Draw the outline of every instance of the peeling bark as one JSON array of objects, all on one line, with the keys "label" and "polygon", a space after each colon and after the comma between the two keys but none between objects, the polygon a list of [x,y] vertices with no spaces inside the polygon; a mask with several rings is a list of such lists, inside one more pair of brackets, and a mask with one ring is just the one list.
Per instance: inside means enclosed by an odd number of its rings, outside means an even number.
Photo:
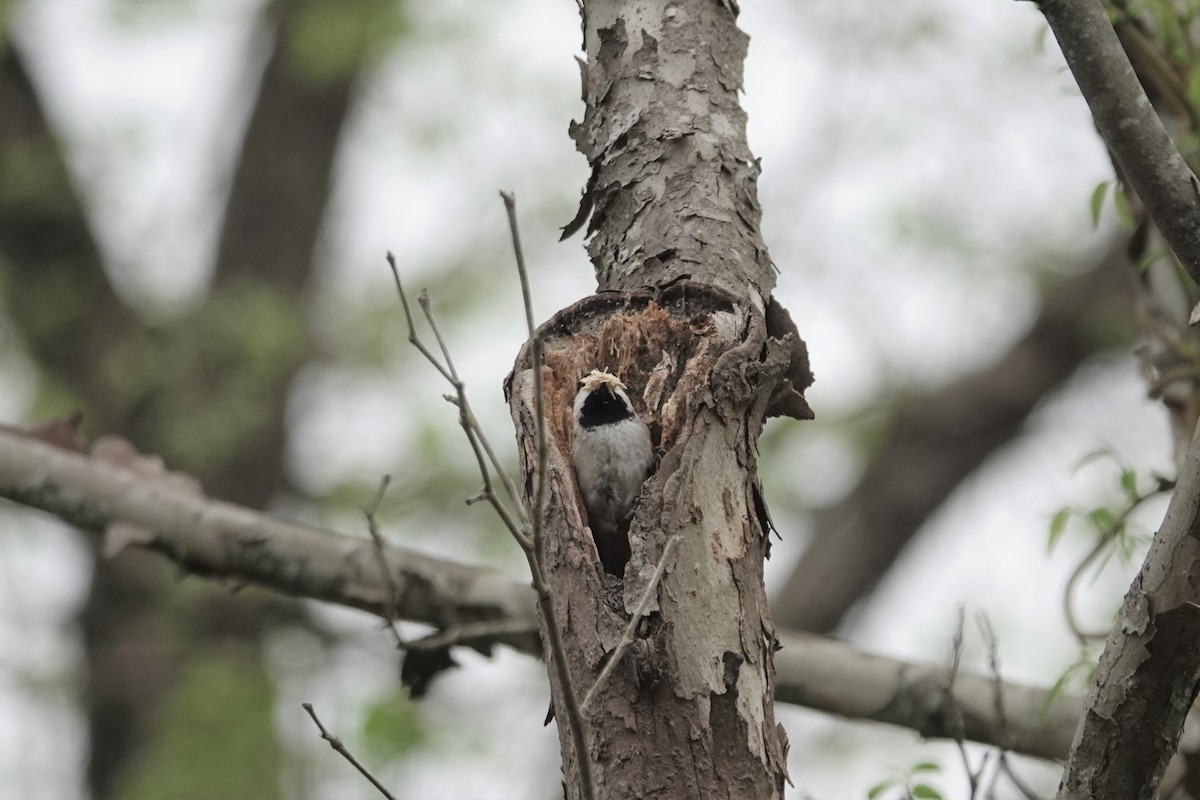
[{"label": "peeling bark", "polygon": [[[719,289],[680,280],[660,292],[614,292],[593,296],[559,313],[541,329],[550,456],[547,463],[546,572],[564,626],[571,671],[578,686],[591,687],[612,652],[670,537],[681,536],[632,650],[593,703],[590,715],[592,759],[599,797],[781,797],[785,771],[786,738],[774,720],[772,655],[777,643],[761,580],[768,533],[756,515],[755,445],[771,398],[791,366],[790,342],[767,337],[764,315]],[[646,482],[630,528],[632,557],[621,580],[605,574],[589,530],[570,461],[571,405],[576,379],[598,364],[623,377],[638,413],[650,422],[653,440],[668,451],[656,473]],[[524,351],[508,386],[526,476],[537,464],[532,371]],[[574,753],[565,727],[560,732],[569,796],[573,797]],[[552,678],[555,704],[563,720],[561,688]]]},{"label": "peeling bark", "polygon": [[[568,731],[559,730],[568,797],[578,797],[577,758],[590,758],[598,797],[781,797],[786,776],[786,735],[773,719],[773,654],[778,645],[761,578],[770,522],[758,487],[756,443],[767,413],[812,417],[802,393],[812,381],[806,351],[785,309],[770,300],[776,274],[761,235],[756,183],[760,168],[745,142],[746,115],[738,102],[748,38],[735,24],[736,6],[704,0],[587,0],[581,4],[586,62],[581,61],[586,114],[569,132],[593,169],[576,218],[563,230],[566,236],[586,224],[599,293],[559,313],[540,329],[550,452],[545,506],[546,576],[558,608],[574,683],[589,688],[613,651],[670,538],[679,537],[634,646],[588,710],[589,753],[575,754]],[[598,366],[619,375],[665,456],[644,487],[630,527],[631,558],[622,579],[604,574],[586,523],[570,460],[571,402],[577,378]],[[537,463],[532,368],[526,346],[507,385],[527,487]],[[554,704],[564,719],[562,690],[550,669]]]}]

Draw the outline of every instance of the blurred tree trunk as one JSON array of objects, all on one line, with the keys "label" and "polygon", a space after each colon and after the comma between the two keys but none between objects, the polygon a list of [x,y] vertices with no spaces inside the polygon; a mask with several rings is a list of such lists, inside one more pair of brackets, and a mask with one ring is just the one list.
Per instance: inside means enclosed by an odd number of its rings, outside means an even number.
[{"label": "blurred tree trunk", "polygon": [[[582,4],[587,62],[584,72],[585,118],[570,130],[593,169],[576,224],[590,215],[589,247],[601,292],[559,313],[541,328],[549,441],[545,514],[545,570],[565,636],[565,658],[581,699],[594,685],[671,540],[676,542],[634,643],[587,709],[587,753],[576,753],[569,732],[567,691],[550,668],[568,798],[581,797],[579,758],[591,762],[597,797],[781,798],[786,774],[786,735],[774,721],[772,656],[777,644],[761,578],[769,524],[756,477],[756,442],[768,412],[812,416],[799,393],[811,383],[806,353],[785,312],[769,301],[776,274],[761,237],[756,189],[758,167],[745,142],[745,115],[737,102],[748,39],[735,25],[735,8],[708,0],[592,1]],[[627,382],[634,404],[667,454],[646,485],[630,529],[632,558],[619,580],[602,570],[575,489],[570,457],[571,403],[578,377],[595,367],[606,367]],[[508,389],[528,488],[538,462],[532,365],[528,348],[519,357]]]},{"label": "blurred tree trunk", "polygon": [[[24,159],[26,181],[6,180],[0,188],[0,253],[12,272],[6,309],[47,381],[65,391],[83,411],[93,432],[117,432],[199,476],[210,494],[260,508],[287,484],[283,471],[286,391],[304,356],[303,289],[311,273],[338,140],[367,51],[367,29],[374,4],[349,10],[354,36],[325,64],[296,47],[299,27],[319,22],[310,16],[329,11],[319,3],[287,2],[267,7],[266,21],[276,33],[244,140],[229,198],[210,298],[200,312],[165,329],[147,326],[113,293],[59,148],[16,51],[7,46],[0,57],[0,146],[7,159]],[[185,629],[164,614],[173,576],[148,560],[128,553],[112,561],[97,559],[90,595],[80,615],[89,675],[87,702],[92,748],[87,772],[90,792],[98,800],[112,795],[117,778],[146,738],[177,666],[212,649],[214,640],[244,642],[255,653],[257,639],[279,614],[263,612],[279,603],[273,599],[256,612],[224,613],[225,592],[207,592],[200,607],[185,613]]]},{"label": "blurred tree trunk", "polygon": [[1129,315],[1133,280],[1129,254],[1130,234],[1115,235],[1101,255],[1086,268],[1071,274],[1049,290],[1033,326],[995,364],[985,370],[965,376],[936,391],[904,402],[896,411],[886,440],[875,452],[854,489],[843,501],[815,513],[813,538],[771,604],[779,626],[820,633],[833,632],[854,604],[868,595],[923,526],[964,481],[1019,435],[1031,413],[1073,375],[1089,356],[1106,349],[1129,346],[1134,334]]}]

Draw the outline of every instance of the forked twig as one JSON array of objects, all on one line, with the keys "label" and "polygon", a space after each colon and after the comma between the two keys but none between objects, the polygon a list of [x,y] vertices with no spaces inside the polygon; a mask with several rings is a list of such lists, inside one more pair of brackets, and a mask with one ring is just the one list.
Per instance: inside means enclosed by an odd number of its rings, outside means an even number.
[{"label": "forked twig", "polygon": [[[562,690],[565,714],[576,755],[581,793],[585,800],[592,800],[595,791],[587,745],[587,733],[578,697],[569,668],[554,602],[544,575],[542,526],[548,444],[546,439],[543,386],[540,368],[541,344],[536,335],[527,272],[520,244],[515,211],[515,199],[511,193],[502,192],[510,227],[524,301],[533,369],[538,456],[535,478],[534,507],[531,512],[521,500],[514,484],[502,468],[469,405],[464,385],[455,368],[448,347],[432,312],[428,295],[423,291],[417,300],[438,344],[442,361],[420,341],[394,257],[389,251],[387,255],[409,329],[409,340],[453,387],[455,394],[446,398],[459,409],[459,421],[472,447],[484,482],[483,491],[468,502],[487,499],[525,554],[543,618],[550,656]],[[514,517],[495,490],[491,474],[493,470],[503,485],[516,511]]]},{"label": "forked twig", "polygon": [[680,535],[674,535],[667,541],[655,570],[642,595],[621,639],[601,673],[583,700],[581,710],[585,712],[596,695],[607,681],[623,657],[626,650],[633,641],[637,625],[646,613],[656,588],[664,573],[668,557],[680,539]]},{"label": "forked twig", "polygon": [[393,254],[389,252],[387,256],[409,328],[409,340],[455,389],[454,404],[459,410],[459,419],[474,453],[484,484],[482,494],[487,499],[502,521],[524,549],[532,549],[532,542],[496,492],[492,480],[493,469],[507,489],[522,525],[527,516],[514,486],[504,472],[480,428],[467,400],[464,383],[459,378],[431,309],[427,293],[423,292],[418,300],[446,360],[444,365],[424,344],[416,333],[414,321]]},{"label": "forked twig", "polygon": [[315,712],[313,706],[306,702],[301,705],[312,719],[319,730],[322,738],[328,742],[333,749],[339,753],[347,760],[365,777],[375,786],[382,795],[390,800],[396,800],[395,796],[374,777],[368,769],[357,760],[353,754],[349,751],[338,737],[334,736],[328,732]]},{"label": "forked twig", "polygon": [[993,682],[993,707],[998,728],[997,737],[999,754],[997,760],[997,774],[1004,774],[1027,800],[1041,800],[1038,796],[1013,769],[1007,758],[1009,750],[1009,735],[1007,718],[1004,706],[1003,682],[1001,678],[998,651],[998,640],[986,614],[980,613],[978,617],[978,623],[988,650],[989,668]]},{"label": "forked twig", "polygon": [[384,542],[379,530],[375,516],[391,479],[391,475],[383,475],[380,485],[371,503],[362,509],[368,529],[374,543],[382,577],[388,590],[388,600],[386,605],[388,626],[394,637],[398,648],[404,649],[405,643],[396,627],[396,607],[399,597],[399,590],[386,559]]},{"label": "forked twig", "polygon": [[961,605],[958,610],[954,634],[952,639],[951,662],[949,668],[949,679],[945,693],[945,698],[948,727],[959,752],[970,786],[969,800],[975,800],[981,790],[981,778],[986,769],[991,753],[985,753],[977,770],[972,767],[965,741],[965,726],[962,712],[954,696],[954,686],[959,672],[964,645],[964,626],[965,614]]}]

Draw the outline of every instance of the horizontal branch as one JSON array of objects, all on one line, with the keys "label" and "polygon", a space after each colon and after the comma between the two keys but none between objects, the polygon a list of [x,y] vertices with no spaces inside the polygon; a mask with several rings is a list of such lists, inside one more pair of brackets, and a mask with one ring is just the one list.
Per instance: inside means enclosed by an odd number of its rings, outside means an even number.
[{"label": "horizontal branch", "polygon": [[[528,586],[498,572],[442,560],[392,546],[381,548],[398,596],[393,601],[374,542],[283,521],[255,511],[195,495],[108,464],[0,430],[0,497],[47,512],[83,529],[100,532],[117,520],[150,531],[137,545],[160,552],[192,574],[250,582],[291,595],[325,601],[447,629],[486,620],[528,624],[516,630],[504,625],[494,639],[528,654],[539,654],[534,594]],[[871,720],[911,728],[928,737],[953,737],[946,720],[946,688],[951,680],[947,669],[869,655],[845,644],[805,634],[786,633],[776,660],[776,699],[852,719]],[[1003,682],[1000,687],[1005,705],[1006,730],[1001,730],[994,712],[995,681],[988,677],[960,672],[953,682],[953,701],[964,718],[966,738],[1046,759],[1064,759],[1082,706],[1079,698],[1059,696],[1046,705],[1047,690]]]},{"label": "horizontal branch", "polygon": [[502,573],[442,560],[392,546],[382,550],[392,577],[389,583],[380,567],[380,551],[369,538],[355,538],[281,520],[263,513],[179,490],[176,486],[5,431],[0,431],[0,497],[46,511],[80,528],[101,533],[115,520],[146,529],[147,535],[134,543],[163,554],[192,574],[254,583],[289,595],[327,601],[364,610],[386,619],[394,610],[401,618],[442,628],[456,624],[517,617],[529,620],[529,634],[503,639],[525,652],[539,652],[532,593]]},{"label": "horizontal branch", "polygon": [[[952,679],[948,667],[901,661],[861,651],[847,644],[811,634],[785,632],[781,634],[782,649],[775,655],[777,700],[848,718],[876,721],[913,729],[927,738],[955,738],[958,723],[947,707],[946,688]],[[1004,730],[995,716],[996,680],[960,668],[953,678],[953,702],[962,720],[961,734],[966,739],[1049,760],[1065,759],[1082,707],[1081,697],[1059,694],[1051,697],[1048,689],[1002,681],[998,687],[1004,702]]]}]

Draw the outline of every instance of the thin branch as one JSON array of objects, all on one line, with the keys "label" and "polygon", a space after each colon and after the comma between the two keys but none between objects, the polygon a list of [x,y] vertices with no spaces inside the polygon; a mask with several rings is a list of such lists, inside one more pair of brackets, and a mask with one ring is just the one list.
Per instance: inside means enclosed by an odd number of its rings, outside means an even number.
[{"label": "thin branch", "polygon": [[544,562],[544,547],[542,532],[544,498],[546,485],[545,474],[548,457],[548,445],[545,426],[544,393],[542,370],[542,343],[536,332],[528,273],[520,241],[516,212],[516,201],[513,193],[500,191],[505,206],[520,283],[530,345],[531,365],[533,370],[537,444],[537,468],[535,474],[535,498],[531,518],[535,554],[540,568]]},{"label": "thin branch", "polygon": [[1186,118],[1189,130],[1194,132],[1200,129],[1200,119],[1189,97],[1187,88],[1176,74],[1172,66],[1160,51],[1156,42],[1151,41],[1142,30],[1124,1],[1115,0],[1112,4],[1117,13],[1112,16],[1112,25],[1131,60],[1139,61],[1143,74],[1152,86],[1156,87],[1170,106],[1173,113]]},{"label": "thin branch", "polygon": [[[499,461],[479,426],[467,400],[464,383],[459,379],[435,318],[431,310],[427,293],[423,292],[418,301],[431,327],[446,360],[444,365],[424,344],[416,334],[414,321],[393,254],[389,252],[387,257],[409,329],[409,340],[453,387],[455,391],[453,404],[459,408],[459,419],[474,453],[484,484],[482,495],[486,497],[505,526],[523,548],[527,550],[532,548],[532,542],[520,528],[527,515],[514,486],[500,465]],[[506,488],[522,523],[515,519],[494,489],[489,462]]]},{"label": "thin branch", "polygon": [[1200,205],[1193,184],[1193,174],[1154,111],[1100,0],[1040,0],[1039,6],[1060,45],[1068,65],[1092,113],[1097,128],[1153,220],[1192,278],[1200,282]]},{"label": "thin branch", "polygon": [[969,781],[970,790],[969,799],[975,800],[981,788],[981,777],[987,765],[987,753],[977,770],[972,767],[965,743],[965,729],[962,712],[954,698],[954,684],[958,677],[964,645],[964,627],[965,613],[961,605],[957,612],[956,623],[952,640],[949,678],[945,690],[946,715],[953,739],[957,747]]},{"label": "thin branch", "polygon": [[[515,485],[504,469],[490,443],[480,427],[466,396],[464,382],[460,379],[431,308],[428,292],[424,289],[418,297],[418,302],[434,334],[445,360],[445,365],[451,377],[450,382],[457,392],[454,399],[446,398],[459,408],[463,427],[467,430],[469,437],[474,435],[490,462],[493,469],[500,479],[522,523],[528,523],[528,514]],[[490,482],[485,474],[485,481]]]},{"label": "thin branch", "polygon": [[390,251],[385,255],[392,272],[397,291],[401,302],[409,332],[408,341],[421,352],[428,362],[434,366],[448,382],[453,384],[455,380],[436,358],[432,352],[428,350],[416,333],[414,318],[401,282],[394,255]]},{"label": "thin branch", "polygon": [[390,800],[396,800],[395,796],[375,778],[367,768],[358,761],[355,757],[345,746],[339,738],[330,734],[324,726],[310,703],[304,702],[302,706],[312,719],[319,730],[322,738],[328,742],[332,748],[340,754],[348,761],[365,777],[371,782],[382,795]]},{"label": "thin branch", "polygon": [[591,702],[607,681],[623,657],[625,652],[634,639],[637,626],[646,613],[654,594],[656,588],[664,573],[668,557],[681,538],[679,535],[674,535],[667,542],[653,574],[643,592],[636,608],[618,644],[601,673],[583,700],[581,710],[586,712]]},{"label": "thin branch", "polygon": [[503,637],[524,634],[537,634],[537,623],[527,619],[513,618],[470,623],[452,624],[436,633],[404,643],[404,649],[415,651],[435,650],[454,645],[469,645],[480,641],[493,642]]},{"label": "thin branch", "polygon": [[1027,800],[1042,800],[1020,777],[1012,767],[1007,757],[1010,750],[1007,713],[1005,707],[1004,692],[1005,688],[1000,669],[998,639],[987,615],[981,612],[976,619],[987,648],[989,668],[993,684],[993,711],[998,731],[996,744],[999,752],[996,764],[997,770],[993,777],[993,785],[997,776],[1004,774]]},{"label": "thin branch", "polygon": [[591,800],[596,793],[587,743],[587,729],[575,684],[567,663],[566,650],[553,597],[545,580],[544,565],[544,536],[542,530],[548,449],[545,424],[544,393],[541,365],[541,343],[534,326],[531,293],[517,223],[514,194],[501,191],[501,196],[505,205],[521,287],[530,343],[531,368],[533,372],[537,446],[537,462],[535,472],[535,495],[531,518],[532,550],[526,549],[527,560],[544,619],[544,627],[555,671],[558,677],[578,767],[581,793],[586,800]]},{"label": "thin branch", "polygon": [[1063,611],[1068,626],[1082,646],[1091,641],[1104,639],[1108,634],[1108,630],[1086,631],[1079,622],[1073,603],[1074,590],[1078,582],[1090,566],[1120,533],[1135,510],[1151,499],[1167,491],[1162,485],[1146,493],[1139,492],[1112,522],[1107,530],[1102,531],[1098,542],[1081,560],[1068,578],[1063,591]]},{"label": "thin branch", "polygon": [[375,516],[391,479],[391,475],[384,475],[375,496],[370,504],[362,510],[370,534],[374,543],[382,577],[388,589],[389,600],[387,606],[387,625],[394,637],[398,648],[404,648],[405,644],[396,626],[396,604],[399,597],[399,590],[386,558],[385,544],[379,530]]}]

